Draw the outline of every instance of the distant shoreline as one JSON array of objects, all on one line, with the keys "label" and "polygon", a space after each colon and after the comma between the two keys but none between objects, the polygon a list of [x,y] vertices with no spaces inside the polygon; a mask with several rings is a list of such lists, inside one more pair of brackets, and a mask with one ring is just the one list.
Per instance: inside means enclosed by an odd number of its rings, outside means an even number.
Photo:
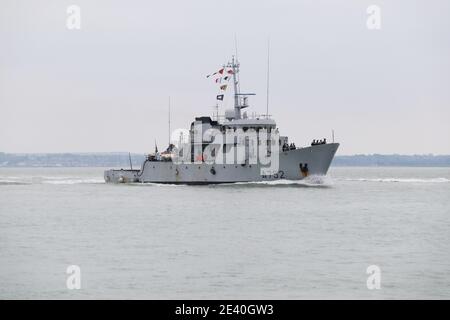
[{"label": "distant shoreline", "polygon": [[361,167],[450,167],[450,155],[392,155],[373,154],[369,155],[336,156],[331,166],[335,166],[346,167],[344,166]]},{"label": "distant shoreline", "polygon": [[[129,158],[129,154],[125,152],[83,153],[31,153],[27,154],[23,153],[4,153],[0,152],[0,168],[53,167],[119,167],[128,168],[130,165]],[[450,155],[390,155],[373,154],[369,155],[354,155],[336,156],[332,163],[332,167],[450,167]],[[131,154],[132,163],[134,167],[139,168],[146,157],[141,154]]]}]

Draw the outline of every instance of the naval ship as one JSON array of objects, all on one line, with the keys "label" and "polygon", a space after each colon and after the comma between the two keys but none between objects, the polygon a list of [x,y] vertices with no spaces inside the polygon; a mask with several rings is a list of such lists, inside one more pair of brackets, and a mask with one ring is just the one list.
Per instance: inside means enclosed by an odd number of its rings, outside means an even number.
[{"label": "naval ship", "polygon": [[[325,176],[340,143],[327,143],[326,139],[314,140],[310,145],[303,147],[298,147],[285,136],[280,136],[276,123],[268,114],[260,115],[253,114],[250,116],[241,110],[249,107],[248,99],[252,94],[241,93],[238,78],[240,63],[233,57],[231,61],[223,66],[219,71],[211,75],[220,85],[221,90],[226,89],[227,83],[231,82],[234,93],[234,108],[226,110],[224,116],[219,116],[218,110],[215,117],[206,116],[196,117],[186,133],[187,137],[180,137],[178,144],[169,142],[169,147],[164,151],[160,153],[155,145],[155,152],[147,155],[144,161],[139,169],[112,169],[104,171],[104,178],[107,183],[148,183],[171,184],[209,184],[270,181],[283,179],[290,180],[300,180],[312,175]],[[217,101],[223,101],[224,93],[216,96]]]}]

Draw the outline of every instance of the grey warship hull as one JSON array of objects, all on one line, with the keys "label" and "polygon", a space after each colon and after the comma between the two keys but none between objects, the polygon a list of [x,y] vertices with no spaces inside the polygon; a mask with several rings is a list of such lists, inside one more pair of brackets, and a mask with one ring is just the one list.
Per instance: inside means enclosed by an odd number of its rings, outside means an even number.
[{"label": "grey warship hull", "polygon": [[[279,169],[277,173],[270,175],[262,175],[259,164],[212,164],[200,163],[176,164],[171,162],[157,161],[145,161],[139,170],[122,170],[113,169],[105,171],[104,176],[106,182],[113,183],[150,183],[173,184],[195,184],[193,185],[245,182],[271,181],[284,179],[289,180],[300,180],[311,175],[326,175],[332,160],[339,146],[339,143],[329,143],[280,152],[279,157]],[[301,165],[308,165],[308,173],[302,172]]]}]

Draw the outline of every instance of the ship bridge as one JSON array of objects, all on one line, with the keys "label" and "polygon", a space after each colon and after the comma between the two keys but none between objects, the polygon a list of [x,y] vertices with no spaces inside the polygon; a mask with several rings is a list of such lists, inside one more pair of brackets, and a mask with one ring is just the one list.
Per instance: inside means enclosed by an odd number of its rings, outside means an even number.
[{"label": "ship bridge", "polygon": [[270,131],[272,129],[276,128],[276,122],[272,119],[255,117],[257,118],[244,118],[235,120],[227,121],[221,123],[222,126],[227,129],[243,129],[244,131],[247,129],[266,129]]}]

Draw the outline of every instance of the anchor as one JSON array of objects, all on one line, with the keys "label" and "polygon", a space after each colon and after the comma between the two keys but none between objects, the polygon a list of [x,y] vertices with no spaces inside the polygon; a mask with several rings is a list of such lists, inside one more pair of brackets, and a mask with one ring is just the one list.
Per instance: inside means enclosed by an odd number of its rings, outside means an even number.
[{"label": "anchor", "polygon": [[307,162],[306,164],[305,162],[304,166],[301,162],[299,165],[301,173],[304,176],[302,177],[307,177],[309,173],[308,166]]}]

